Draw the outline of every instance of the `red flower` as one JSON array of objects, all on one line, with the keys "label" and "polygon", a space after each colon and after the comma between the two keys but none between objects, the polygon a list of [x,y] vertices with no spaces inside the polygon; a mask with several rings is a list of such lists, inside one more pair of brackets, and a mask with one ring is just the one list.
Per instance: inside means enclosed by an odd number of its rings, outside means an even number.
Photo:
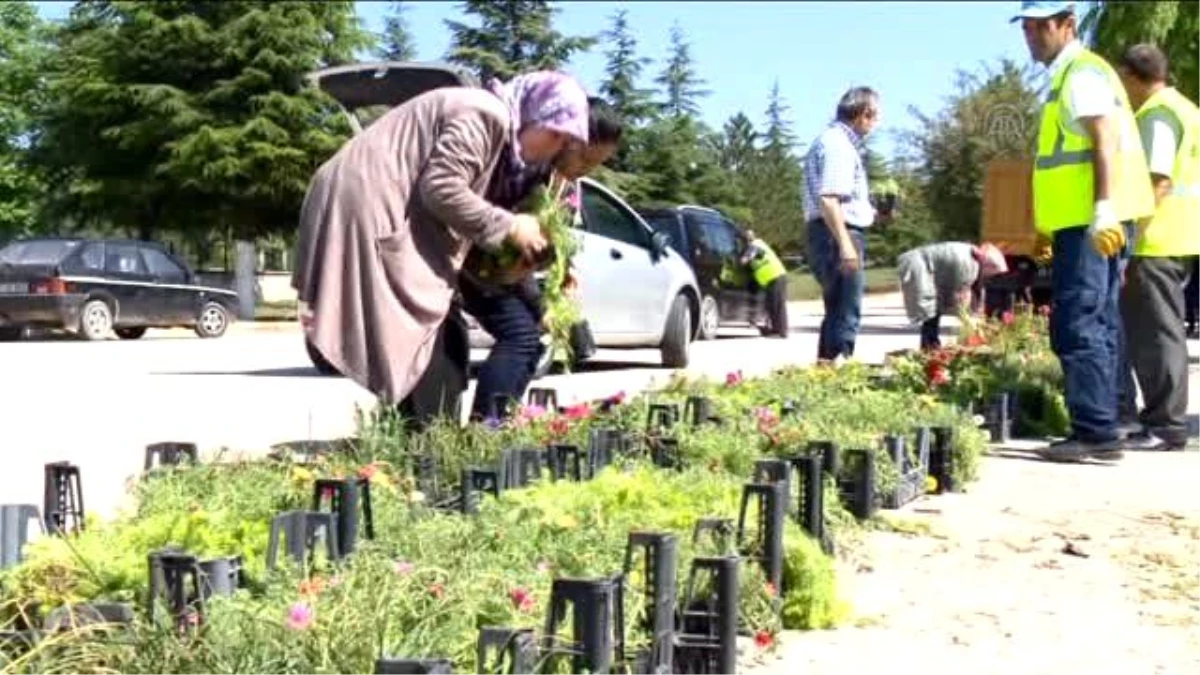
[{"label": "red flower", "polygon": [[939,364],[932,364],[927,373],[929,382],[932,386],[939,386],[948,383],[950,380],[948,373],[945,367]]},{"label": "red flower", "polygon": [[1001,315],[1001,320],[1004,325],[1011,325],[1015,319],[1015,314],[1011,311],[1006,311]]},{"label": "red flower", "polygon": [[618,392],[612,396],[608,398],[606,402],[613,405],[618,405],[623,404],[626,398],[626,392],[622,390]]},{"label": "red flower", "polygon": [[440,583],[434,583],[429,587],[429,591],[432,596],[437,599],[443,598],[445,594],[444,586]]},{"label": "red flower", "polygon": [[755,644],[759,649],[767,649],[774,645],[775,639],[772,634],[764,630],[761,630],[756,633],[754,638]]},{"label": "red flower", "polygon": [[552,420],[547,424],[547,430],[550,435],[554,437],[562,437],[567,435],[570,430],[570,423],[568,419],[560,417]]},{"label": "red flower", "polygon": [[370,463],[361,467],[358,472],[358,476],[363,479],[370,480],[378,470],[378,468],[374,463]]},{"label": "red flower", "polygon": [[973,333],[966,339],[966,346],[971,347],[978,347],[986,344],[986,339],[981,335],[977,333]]},{"label": "red flower", "polygon": [[533,610],[535,605],[535,601],[532,594],[526,589],[518,587],[510,590],[509,594],[510,600],[515,608],[523,612],[529,612]]}]

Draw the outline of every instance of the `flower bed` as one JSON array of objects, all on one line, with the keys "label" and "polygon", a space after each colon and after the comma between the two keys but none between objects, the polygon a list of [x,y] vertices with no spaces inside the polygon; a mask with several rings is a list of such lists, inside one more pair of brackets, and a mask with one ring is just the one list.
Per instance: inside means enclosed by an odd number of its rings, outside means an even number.
[{"label": "flower bed", "polygon": [[888,388],[935,396],[939,400],[982,413],[1002,394],[1009,394],[1016,401],[1011,413],[1014,435],[1035,438],[1064,435],[1069,432],[1069,419],[1064,398],[1061,367],[1050,347],[1048,325],[1049,307],[1036,311],[1029,307],[1023,307],[963,328],[958,345],[928,352],[908,352],[889,358],[887,366],[895,375],[887,380]]},{"label": "flower bed", "polygon": [[[812,442],[830,441],[844,448],[863,448],[877,458],[876,492],[892,489],[898,473],[879,442],[883,434],[911,435],[917,426],[954,428],[953,473],[958,485],[973,479],[984,441],[968,415],[925,397],[873,388],[871,368],[851,366],[840,369],[786,370],[766,379],[744,379],[734,372],[722,384],[678,379],[651,397],[626,401],[619,395],[599,405],[580,405],[558,412],[526,407],[509,423],[436,427],[417,437],[404,437],[396,420],[383,416],[364,418],[358,440],[336,453],[158,470],[136,484],[138,509],[111,522],[90,521],[82,533],[42,539],[28,546],[24,563],[2,575],[7,628],[60,605],[95,601],[131,602],[139,610],[130,627],[105,638],[83,629],[46,639],[5,666],[7,672],[367,672],[381,655],[449,659],[456,672],[474,672],[476,640],[482,627],[543,628],[554,578],[610,578],[622,571],[627,538],[632,531],[674,532],[679,542],[678,598],[686,597],[688,568],[695,557],[747,552],[745,542],[708,543],[691,535],[701,517],[739,518],[744,487],[763,457],[791,458]],[[761,647],[769,646],[780,628],[826,628],[836,626],[848,611],[837,596],[833,559],[789,517],[782,532],[783,568],[778,589],[757,563],[740,566],[738,624]],[[271,519],[282,511],[310,509],[317,477],[356,476],[370,484],[375,538],[360,544],[345,562],[299,569],[287,564],[268,572],[266,561]],[[465,469],[495,465],[505,449],[567,444],[588,450],[601,430],[620,430],[626,442],[608,467],[583,471],[583,482],[543,480],[484,499],[473,516],[433,508],[457,490]],[[149,552],[175,545],[198,557],[239,556],[243,564],[242,587],[230,598],[214,597],[188,631],[145,617]],[[836,543],[850,540],[856,525],[840,503],[842,475],[824,479],[825,534]],[[631,654],[651,643],[639,594],[624,594],[624,630],[617,637]],[[660,445],[665,437],[676,442],[672,469],[640,450]],[[688,419],[665,425],[648,424],[651,410],[672,410]],[[635,567],[621,585],[634,590],[647,582]],[[436,456],[432,472],[418,470]]]}]

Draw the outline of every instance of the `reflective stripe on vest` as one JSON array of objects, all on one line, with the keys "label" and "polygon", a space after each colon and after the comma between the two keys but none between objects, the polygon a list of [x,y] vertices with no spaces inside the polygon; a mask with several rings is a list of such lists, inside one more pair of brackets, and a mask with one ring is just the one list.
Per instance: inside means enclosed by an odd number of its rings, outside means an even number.
[{"label": "reflective stripe on vest", "polygon": [[1083,226],[1091,223],[1094,210],[1094,148],[1090,137],[1070,130],[1063,118],[1065,110],[1063,92],[1077,66],[1094,67],[1104,76],[1115,95],[1118,137],[1117,148],[1112,166],[1112,193],[1109,198],[1120,221],[1134,220],[1148,216],[1154,212],[1154,197],[1133,114],[1119,79],[1107,63],[1090,51],[1082,50],[1051,82],[1052,89],[1042,110],[1033,175],[1034,219],[1037,231],[1048,236],[1063,228]]},{"label": "reflective stripe on vest", "polygon": [[1137,112],[1139,120],[1157,111],[1164,111],[1173,118],[1175,128],[1178,133],[1176,153],[1171,175],[1172,187],[1159,203],[1153,216],[1139,234],[1133,254],[1142,257],[1170,257],[1200,255],[1200,161],[1200,109],[1193,103],[1173,88],[1164,88],[1152,95]]}]

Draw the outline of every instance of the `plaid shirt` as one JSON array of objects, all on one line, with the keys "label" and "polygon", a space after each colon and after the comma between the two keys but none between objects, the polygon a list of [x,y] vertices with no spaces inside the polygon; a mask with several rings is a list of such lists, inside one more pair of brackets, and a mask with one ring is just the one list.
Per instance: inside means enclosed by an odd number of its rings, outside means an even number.
[{"label": "plaid shirt", "polygon": [[864,143],[863,138],[843,122],[833,122],[816,140],[805,157],[805,181],[804,202],[805,218],[810,221],[821,218],[820,195],[839,195],[845,224],[861,227],[868,227],[874,223],[875,210],[870,202],[867,174],[863,158]]}]

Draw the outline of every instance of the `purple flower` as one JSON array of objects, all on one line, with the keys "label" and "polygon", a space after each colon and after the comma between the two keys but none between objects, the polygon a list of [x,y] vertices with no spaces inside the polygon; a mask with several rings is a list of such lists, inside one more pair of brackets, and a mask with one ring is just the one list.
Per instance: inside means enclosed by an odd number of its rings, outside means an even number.
[{"label": "purple flower", "polygon": [[302,602],[297,602],[290,607],[284,624],[290,629],[296,631],[306,630],[311,627],[315,619],[315,612],[309,604]]}]

